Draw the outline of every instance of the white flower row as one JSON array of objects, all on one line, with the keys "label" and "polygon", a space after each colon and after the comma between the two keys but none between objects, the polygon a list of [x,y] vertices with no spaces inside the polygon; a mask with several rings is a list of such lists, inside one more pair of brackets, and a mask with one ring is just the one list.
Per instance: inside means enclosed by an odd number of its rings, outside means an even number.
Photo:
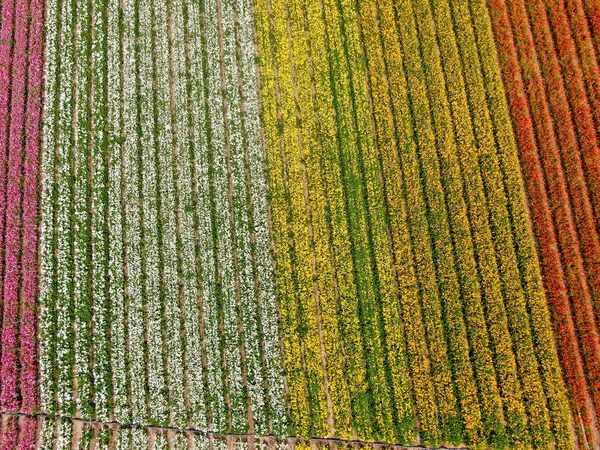
[{"label": "white flower row", "polygon": [[[109,306],[108,289],[110,285],[110,271],[109,241],[108,237],[110,214],[107,218],[108,198],[109,192],[106,184],[108,173],[106,149],[105,145],[114,127],[108,116],[108,106],[106,96],[118,91],[118,86],[107,83],[108,60],[103,47],[108,37],[106,33],[107,20],[106,11],[109,0],[100,0],[93,3],[92,16],[92,65],[93,69],[92,136],[93,147],[92,190],[92,215],[93,283],[92,287],[93,303],[93,370],[95,417],[100,420],[110,420],[110,400],[111,381],[109,344],[110,340]],[[119,219],[121,215],[117,212],[115,216]]]},{"label": "white flower row", "polygon": [[[133,448],[131,444],[132,436],[132,430],[129,428],[122,428],[118,430],[116,439],[115,446],[114,450],[129,450]],[[144,446],[139,448],[145,448]]]},{"label": "white flower row", "polygon": [[130,445],[129,449],[144,449],[148,448],[148,431],[142,428],[136,428],[131,428],[131,434]]},{"label": "white flower row", "polygon": [[42,215],[40,245],[41,274],[40,285],[39,332],[38,341],[51,343],[51,346],[42,345],[42,350],[40,356],[40,393],[42,410],[48,410],[54,406],[54,378],[53,369],[55,361],[50,351],[54,346],[55,341],[53,328],[54,316],[54,288],[53,283],[55,275],[54,238],[54,228],[53,223],[54,211],[53,194],[55,186],[55,150],[57,143],[57,138],[55,130],[57,113],[55,106],[58,98],[58,62],[56,48],[60,32],[58,28],[59,0],[48,0],[47,5],[45,22],[46,32],[46,46],[45,53],[46,57],[44,71],[46,76],[44,97],[43,144],[43,150],[41,158],[41,178],[42,194],[41,201]]},{"label": "white flower row", "polygon": [[255,422],[264,423],[264,409],[263,386],[260,367],[260,341],[257,331],[257,313],[252,262],[252,254],[249,218],[249,196],[245,173],[245,146],[241,107],[241,95],[238,83],[236,36],[234,18],[235,13],[230,1],[221,1],[222,43],[224,52],[223,59],[227,121],[229,144],[226,150],[228,161],[229,180],[232,199],[231,210],[236,238],[234,250],[237,254],[237,280],[239,284],[238,301],[242,315],[239,319],[243,325],[243,338],[245,346],[245,365],[250,399]]},{"label": "white flower row", "polygon": [[173,0],[171,13],[173,40],[173,52],[176,102],[175,109],[178,138],[178,177],[179,209],[181,233],[181,276],[185,338],[186,374],[189,404],[189,425],[203,429],[207,428],[202,367],[202,339],[200,325],[201,316],[199,304],[198,278],[196,257],[195,218],[196,211],[192,175],[195,171],[193,156],[194,152],[190,132],[193,123],[188,122],[192,117],[188,112],[190,107],[187,96],[187,82],[184,28],[185,29],[182,0]]},{"label": "white flower row", "polygon": [[[227,409],[224,397],[224,379],[222,366],[219,323],[220,309],[217,293],[216,252],[213,236],[212,216],[215,212],[212,207],[209,177],[210,154],[212,145],[209,141],[208,126],[209,117],[206,113],[207,101],[203,77],[203,59],[206,55],[203,48],[201,31],[206,20],[202,15],[201,7],[199,2],[188,0],[191,71],[193,75],[192,93],[193,127],[197,190],[198,190],[198,254],[200,265],[200,277],[202,285],[202,313],[204,320],[204,331],[206,358],[208,407],[211,414],[211,422],[207,424],[209,429],[224,429],[227,424]],[[200,362],[202,348],[198,347],[196,361]]]},{"label": "white flower row", "polygon": [[128,354],[129,372],[127,376],[130,387],[131,421],[144,423],[147,419],[146,396],[146,383],[145,326],[141,251],[142,253],[141,206],[140,189],[142,176],[138,169],[137,114],[138,102],[136,86],[135,33],[135,22],[136,6],[134,0],[123,0],[123,20],[122,24],[124,85],[123,89],[125,141],[124,176],[126,181],[125,210],[127,286],[128,310],[127,314],[128,334]]},{"label": "white flower row", "polygon": [[[113,447],[113,442],[117,443],[118,439],[116,436],[119,432],[115,433],[112,428],[105,426],[98,427],[95,450],[111,450]],[[84,447],[85,449],[92,448],[91,446],[87,447]]]},{"label": "white flower row", "polygon": [[172,434],[172,450],[189,450],[190,446],[190,438],[186,433],[177,432]]},{"label": "white flower row", "polygon": [[262,429],[266,423],[266,415],[264,397],[264,387],[262,374],[257,302],[255,290],[250,225],[249,221],[250,207],[250,195],[246,177],[246,140],[242,110],[242,95],[239,83],[239,73],[236,23],[234,19],[236,14],[234,2],[230,0],[220,0],[223,54],[223,64],[225,83],[225,95],[227,111],[229,146],[227,150],[229,162],[230,180],[233,202],[231,206],[235,224],[237,261],[239,289],[239,298],[245,348],[245,364],[251,408],[255,425]]},{"label": "white flower row", "polygon": [[57,430],[57,421],[47,419],[42,421],[42,427],[39,445],[39,450],[54,450],[55,437]]},{"label": "white flower row", "polygon": [[154,440],[153,445],[149,445],[149,450],[169,450],[169,448],[168,437],[166,433],[158,432],[154,434]]},{"label": "white flower row", "polygon": [[121,69],[119,62],[121,57],[119,6],[119,0],[108,0],[108,56],[107,60],[108,70],[108,100],[109,142],[109,256],[109,291],[111,311],[110,334],[113,401],[114,406],[113,415],[118,420],[130,420],[127,390],[127,381],[128,375],[126,371],[127,345],[125,307],[123,220],[122,187],[124,179],[122,171],[124,161],[122,161],[121,124],[121,97],[123,90],[120,73]]},{"label": "white flower row", "polygon": [[58,366],[57,407],[60,413],[71,413],[73,405],[73,366],[72,325],[73,277],[72,254],[73,235],[71,230],[72,208],[71,154],[73,150],[72,133],[73,108],[72,89],[74,63],[73,24],[72,6],[64,3],[61,12],[61,40],[60,44],[61,60],[59,100],[60,106],[58,117],[59,132],[57,150],[57,181],[58,195],[56,199],[56,230],[57,242],[56,246],[57,268],[56,308],[57,332],[55,339],[56,351],[56,362]]},{"label": "white flower row", "polygon": [[223,86],[221,76],[221,63],[219,55],[222,51],[220,40],[219,18],[217,0],[207,0],[205,4],[207,53],[208,61],[208,98],[211,114],[213,157],[213,175],[218,257],[220,273],[223,338],[224,343],[223,354],[227,371],[227,388],[229,399],[231,425],[235,431],[240,429],[245,421],[246,405],[242,380],[242,366],[240,348],[240,338],[238,331],[235,270],[234,265],[231,214],[229,200],[229,179],[226,154],[227,150],[226,133],[224,118]]},{"label": "white flower row", "polygon": [[[90,143],[89,127],[90,121],[89,106],[89,91],[90,87],[88,46],[90,33],[90,24],[88,20],[88,12],[91,7],[90,1],[78,5],[75,27],[75,66],[72,73],[73,81],[76,85],[73,100],[75,104],[73,134],[73,172],[74,176],[72,196],[73,206],[73,232],[71,237],[73,244],[74,284],[73,294],[74,312],[74,333],[75,363],[74,372],[76,379],[75,402],[77,411],[81,412],[92,402],[91,363],[90,354],[91,334],[87,314],[82,315],[83,311],[91,308],[90,259],[88,192],[89,184],[88,176],[89,164],[87,159]],[[88,415],[87,410],[82,413]]]},{"label": "white flower row", "polygon": [[191,449],[196,450],[210,450],[211,446],[211,442],[210,441],[212,438],[203,434],[195,434],[193,437]]},{"label": "white flower row", "polygon": [[[147,356],[146,360],[148,373],[149,418],[155,422],[163,422],[168,415],[167,389],[165,375],[162,316],[161,279],[161,251],[159,237],[159,226],[158,205],[161,200],[158,195],[157,152],[155,133],[154,108],[154,89],[159,87],[154,85],[152,29],[154,25],[151,14],[152,0],[139,0],[137,5],[139,17],[139,49],[138,56],[140,88],[137,101],[141,110],[139,126],[141,130],[140,142],[142,155],[142,175],[143,199],[145,291],[146,309]],[[168,80],[161,80],[162,84]]]},{"label": "white flower row", "polygon": [[166,333],[167,375],[171,418],[174,423],[185,423],[185,414],[183,352],[181,337],[181,314],[179,294],[177,247],[178,233],[176,219],[176,188],[174,172],[178,163],[177,158],[178,149],[172,127],[169,59],[171,50],[169,44],[169,19],[166,1],[154,1],[154,27],[156,31],[154,47],[156,62],[156,82],[154,90],[158,100],[157,122],[159,163],[160,167],[160,186],[162,222],[162,240],[161,244],[164,284],[161,299],[164,304]]},{"label": "white flower row", "polygon": [[57,431],[55,437],[55,450],[73,450],[73,428],[71,420],[58,420]]}]

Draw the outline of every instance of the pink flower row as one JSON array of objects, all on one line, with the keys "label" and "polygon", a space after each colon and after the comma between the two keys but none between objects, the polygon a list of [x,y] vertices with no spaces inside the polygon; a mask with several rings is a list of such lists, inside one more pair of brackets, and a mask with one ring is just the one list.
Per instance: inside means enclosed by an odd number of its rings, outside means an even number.
[{"label": "pink flower row", "polygon": [[[38,293],[38,227],[40,128],[42,71],[42,37],[43,5],[42,0],[3,0],[2,5],[2,20],[0,32],[0,303],[1,323],[0,384],[0,411],[18,411],[32,413],[37,405],[35,304]],[[0,440],[0,449],[11,444],[6,441],[11,431],[7,429]],[[20,439],[19,449],[31,448],[30,439]]]}]

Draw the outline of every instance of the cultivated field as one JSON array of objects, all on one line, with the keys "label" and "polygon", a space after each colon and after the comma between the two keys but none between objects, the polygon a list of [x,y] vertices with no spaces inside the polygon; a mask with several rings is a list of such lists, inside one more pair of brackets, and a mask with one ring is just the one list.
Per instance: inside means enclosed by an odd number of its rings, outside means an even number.
[{"label": "cultivated field", "polygon": [[600,5],[591,0],[0,0],[0,449],[213,450],[357,450],[361,448],[588,449],[600,445]]}]

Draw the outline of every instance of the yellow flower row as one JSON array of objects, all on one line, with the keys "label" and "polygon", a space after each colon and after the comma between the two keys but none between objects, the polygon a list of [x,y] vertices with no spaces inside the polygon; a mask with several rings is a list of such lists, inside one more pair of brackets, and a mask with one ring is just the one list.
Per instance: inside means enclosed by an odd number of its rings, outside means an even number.
[{"label": "yellow flower row", "polygon": [[345,371],[352,410],[352,417],[343,418],[348,424],[345,431],[340,426],[341,419],[337,414],[334,420],[336,432],[342,435],[352,433],[352,423],[357,436],[370,435],[373,425],[366,365],[365,349],[362,343],[362,333],[360,321],[359,301],[356,287],[350,233],[347,220],[345,191],[342,181],[342,170],[340,166],[340,147],[336,122],[336,112],[330,77],[328,56],[328,32],[323,23],[323,9],[321,1],[308,1],[305,5],[311,56],[314,87],[315,91],[313,100],[316,108],[316,121],[314,125],[320,141],[319,155],[324,189],[328,201],[331,251],[336,273],[336,293],[339,313],[330,308],[331,320],[339,320],[345,354]]},{"label": "yellow flower row", "polygon": [[[444,23],[437,24],[435,31],[431,24],[440,17],[433,18],[428,2],[415,2],[415,7],[418,11],[418,25],[423,57],[423,65],[428,87],[439,158],[449,213],[448,218],[455,249],[454,253],[461,290],[460,294],[464,316],[457,311],[458,317],[448,317],[449,325],[465,320],[472,342],[459,342],[454,351],[454,373],[464,418],[466,437],[473,444],[485,445],[485,438],[482,434],[482,418],[485,422],[485,430],[493,440],[502,441],[504,432],[501,405],[496,386],[483,310],[471,232],[475,235],[486,232],[488,228],[479,229],[468,221],[473,218],[473,206],[483,193],[480,186],[473,185],[473,177],[464,178],[459,161],[470,170],[477,170],[476,162],[467,162],[461,153],[472,145],[473,137],[469,138],[470,128],[467,99],[459,99],[453,89],[456,77],[460,77],[460,67],[448,48],[449,43]],[[481,410],[477,400],[477,387],[474,383],[473,372],[477,375],[482,395]],[[486,212],[478,212],[477,220],[485,219]],[[493,278],[486,272],[485,281],[493,284]],[[438,52],[438,43],[444,51],[442,61]],[[469,361],[469,349],[474,356],[473,367]],[[485,271],[487,262],[483,261],[481,266]],[[467,216],[467,205],[471,214]],[[447,261],[447,257],[437,258]]]},{"label": "yellow flower row", "polygon": [[387,359],[385,344],[385,324],[382,310],[390,297],[380,288],[389,280],[391,271],[386,230],[376,231],[381,225],[381,212],[378,207],[382,190],[372,185],[379,180],[373,173],[374,166],[372,156],[367,153],[373,150],[373,133],[365,84],[364,63],[362,59],[357,24],[358,18],[354,2],[324,2],[324,26],[327,31],[333,97],[338,130],[341,173],[347,201],[348,223],[356,275],[356,282],[367,362],[367,371],[372,395],[374,431],[380,436],[385,437],[393,434],[394,413],[392,407],[392,394],[387,371]]},{"label": "yellow flower row", "polygon": [[[412,384],[421,440],[431,446],[439,442],[439,432],[435,394],[426,333],[420,297],[420,283],[423,279],[417,276],[416,258],[420,258],[419,253],[430,245],[428,236],[422,187],[419,173],[411,108],[402,55],[404,51],[400,44],[396,21],[394,6],[391,2],[381,2],[378,7],[381,38],[385,51],[384,56],[396,137],[396,149],[383,147],[381,149],[385,177],[388,188],[388,200],[398,276],[398,282],[401,295],[401,304],[412,378]],[[383,112],[378,121],[381,135],[384,129],[386,116]],[[377,86],[373,81],[373,90]]]},{"label": "yellow flower row", "polygon": [[285,2],[277,2],[273,5],[268,1],[256,3],[256,15],[259,44],[262,50],[262,87],[264,93],[271,92],[277,95],[263,95],[263,119],[265,127],[273,225],[285,356],[284,361],[287,375],[291,410],[292,433],[299,435],[308,435],[314,432],[313,422],[320,427],[315,433],[328,434],[322,427],[326,423],[327,411],[323,388],[323,379],[318,331],[317,327],[308,239],[306,231],[306,211],[304,207],[304,196],[301,171],[298,154],[291,69],[289,63],[289,45],[287,35],[287,10]]},{"label": "yellow flower row", "polygon": [[[388,76],[386,62],[388,41],[382,46],[381,33],[393,32],[395,25],[379,11],[378,1],[366,0],[359,3],[359,11],[361,22],[362,38],[367,65],[368,83],[376,140],[376,148],[368,150],[366,160],[376,159],[377,171],[371,176],[380,176],[385,183],[385,191],[381,199],[386,203],[379,206],[379,229],[374,230],[375,235],[381,237],[374,244],[379,251],[389,255],[390,261],[385,261],[387,270],[380,270],[380,282],[383,296],[386,300],[383,305],[388,353],[388,362],[395,399],[394,404],[396,410],[398,425],[398,437],[401,442],[414,442],[416,426],[410,388],[410,367],[406,339],[416,339],[409,334],[413,326],[410,314],[418,311],[418,296],[412,258],[406,251],[410,252],[410,237],[408,233],[400,170],[397,157],[397,138],[395,134],[395,118],[390,96]],[[389,10],[388,5],[382,4],[380,8]],[[414,364],[421,366],[423,362],[416,360]],[[402,323],[405,316],[409,325]],[[427,352],[419,351],[425,357]],[[376,183],[378,189],[384,188]]]},{"label": "yellow flower row", "polygon": [[290,21],[289,36],[293,45],[290,64],[293,72],[298,122],[297,127],[300,155],[304,176],[303,180],[306,198],[307,217],[309,221],[309,237],[311,241],[316,300],[319,306],[319,320],[322,337],[321,343],[326,365],[327,391],[331,404],[332,419],[336,434],[348,438],[352,438],[352,414],[345,370],[346,362],[337,313],[338,292],[333,259],[333,249],[330,244],[329,215],[329,206],[327,200],[327,189],[324,185],[321,164],[323,139],[319,132],[319,120],[321,116],[314,103],[312,85],[313,59],[308,37],[313,30],[304,31],[304,4],[300,1],[290,1],[287,6]]},{"label": "yellow flower row", "polygon": [[[420,282],[425,324],[427,332],[434,384],[435,385],[442,438],[443,442],[455,442],[461,439],[461,426],[457,401],[453,391],[449,355],[444,336],[440,295],[444,298],[444,308],[456,308],[460,300],[449,229],[444,196],[431,113],[436,105],[430,103],[427,88],[427,67],[420,59],[420,40],[424,37],[417,33],[423,25],[423,16],[426,12],[419,3],[398,2],[396,9],[404,56],[417,143],[419,150],[418,155],[410,155],[416,184],[420,183],[423,197],[416,213],[415,233],[419,233],[419,244],[414,246],[417,269],[417,277]],[[464,331],[460,320],[452,326],[459,326],[459,330],[447,330],[448,338],[458,339]],[[448,151],[440,140],[439,152]]]}]

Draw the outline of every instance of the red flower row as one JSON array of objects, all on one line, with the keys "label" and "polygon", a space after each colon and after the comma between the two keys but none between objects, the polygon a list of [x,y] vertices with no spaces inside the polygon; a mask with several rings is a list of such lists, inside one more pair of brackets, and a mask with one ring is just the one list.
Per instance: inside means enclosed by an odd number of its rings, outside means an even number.
[{"label": "red flower row", "polygon": [[[600,343],[594,305],[598,300],[600,247],[592,205],[600,171],[593,160],[598,149],[592,116],[570,31],[570,25],[561,1],[551,1],[547,6],[551,13],[547,16],[543,1],[488,0],[489,6],[521,160],[544,276],[558,347],[571,397],[575,417],[582,421],[588,439],[593,440],[594,409],[598,410],[600,405]],[[532,32],[529,17],[536,17],[535,26]],[[559,45],[555,51],[551,28]],[[568,100],[573,100],[577,108],[572,111]],[[580,38],[589,36],[589,32],[580,34]],[[579,132],[579,142],[575,130]]]}]

